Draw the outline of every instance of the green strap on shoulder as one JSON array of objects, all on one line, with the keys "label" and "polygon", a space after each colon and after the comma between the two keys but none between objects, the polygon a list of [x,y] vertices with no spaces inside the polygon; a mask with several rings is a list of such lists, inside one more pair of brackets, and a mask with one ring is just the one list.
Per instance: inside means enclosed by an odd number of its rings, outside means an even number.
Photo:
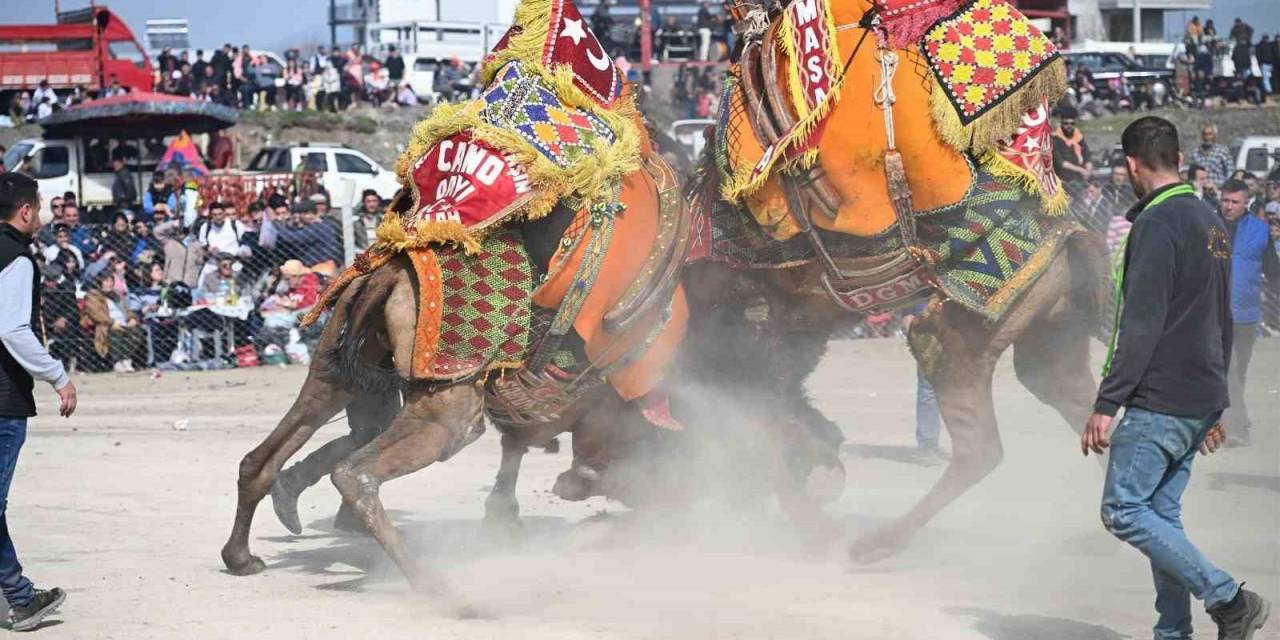
[{"label": "green strap on shoulder", "polygon": [[[1125,257],[1130,234],[1126,234],[1117,247],[1112,261],[1111,272],[1114,283],[1114,314],[1111,337],[1109,341],[1107,354],[1101,374],[1104,378],[1110,374],[1118,341],[1119,328],[1123,305],[1123,288],[1125,272],[1127,268]],[[1195,189],[1188,184],[1181,184],[1159,194],[1143,208],[1143,212],[1171,198],[1182,195],[1190,195],[1195,196]]]}]

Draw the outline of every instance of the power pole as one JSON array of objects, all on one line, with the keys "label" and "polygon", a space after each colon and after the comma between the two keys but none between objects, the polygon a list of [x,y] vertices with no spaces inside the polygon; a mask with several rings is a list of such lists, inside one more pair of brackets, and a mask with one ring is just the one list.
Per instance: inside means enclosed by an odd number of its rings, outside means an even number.
[{"label": "power pole", "polygon": [[336,0],[330,0],[329,16],[330,36],[330,47],[337,47],[336,36]]},{"label": "power pole", "polygon": [[1141,12],[1141,0],[1132,0],[1133,2],[1132,12],[1133,28],[1133,40],[1135,43],[1139,43],[1143,41],[1142,35]]}]

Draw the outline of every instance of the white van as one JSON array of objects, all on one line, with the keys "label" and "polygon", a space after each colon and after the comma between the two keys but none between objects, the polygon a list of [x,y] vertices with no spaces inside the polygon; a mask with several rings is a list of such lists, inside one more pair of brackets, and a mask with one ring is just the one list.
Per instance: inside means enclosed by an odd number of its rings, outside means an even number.
[{"label": "white van", "polygon": [[1248,171],[1256,176],[1264,178],[1273,171],[1280,167],[1280,136],[1248,136],[1243,139],[1237,155],[1236,164],[1236,169]]},{"label": "white van", "polygon": [[435,104],[440,97],[436,95],[434,84],[437,71],[449,64],[452,58],[457,58],[470,68],[480,61],[479,55],[467,47],[467,53],[455,52],[447,55],[444,51],[437,53],[420,53],[405,56],[406,62],[405,79],[421,102],[428,104]]}]

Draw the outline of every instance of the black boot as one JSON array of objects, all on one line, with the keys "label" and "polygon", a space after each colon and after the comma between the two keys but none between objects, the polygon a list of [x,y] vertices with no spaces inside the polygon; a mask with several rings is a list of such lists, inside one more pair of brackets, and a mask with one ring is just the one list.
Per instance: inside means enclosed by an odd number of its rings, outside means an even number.
[{"label": "black boot", "polygon": [[1245,590],[1242,585],[1232,602],[1220,604],[1207,612],[1219,627],[1218,640],[1252,640],[1255,631],[1263,627],[1270,613],[1270,602],[1252,591]]},{"label": "black boot", "polygon": [[290,470],[285,470],[278,475],[270,491],[273,509],[279,520],[292,534],[297,535],[301,534],[303,529],[298,512],[297,501],[302,489],[295,488],[291,480]]},{"label": "black boot", "polygon": [[48,590],[36,590],[30,603],[24,606],[13,607],[10,618],[12,631],[31,631],[39,626],[44,618],[58,609],[66,599],[66,594],[61,588],[55,588]]}]

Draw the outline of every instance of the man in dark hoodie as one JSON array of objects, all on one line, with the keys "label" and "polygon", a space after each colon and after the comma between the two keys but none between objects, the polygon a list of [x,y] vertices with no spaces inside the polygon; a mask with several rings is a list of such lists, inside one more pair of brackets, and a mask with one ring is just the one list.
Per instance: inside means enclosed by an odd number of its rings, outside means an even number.
[{"label": "man in dark hoodie", "polygon": [[[1270,602],[1243,588],[1229,575],[1215,566],[1189,541],[1180,518],[1182,494],[1187,485],[1196,452],[1211,453],[1226,439],[1219,420],[1228,403],[1227,375],[1233,336],[1230,289],[1232,248],[1222,220],[1196,196],[1192,186],[1180,181],[1178,170],[1182,160],[1174,124],[1158,117],[1144,117],[1128,125],[1121,137],[1130,179],[1139,200],[1127,216],[1133,224],[1123,252],[1123,266],[1117,278],[1117,320],[1093,414],[1085,425],[1081,446],[1084,455],[1111,450],[1101,509],[1102,523],[1112,534],[1135,547],[1150,559],[1157,593],[1155,638],[1192,638],[1191,596],[1201,600],[1219,628],[1219,640],[1250,640],[1269,616]],[[1109,435],[1112,420],[1122,405],[1126,412],[1113,437]]]}]

